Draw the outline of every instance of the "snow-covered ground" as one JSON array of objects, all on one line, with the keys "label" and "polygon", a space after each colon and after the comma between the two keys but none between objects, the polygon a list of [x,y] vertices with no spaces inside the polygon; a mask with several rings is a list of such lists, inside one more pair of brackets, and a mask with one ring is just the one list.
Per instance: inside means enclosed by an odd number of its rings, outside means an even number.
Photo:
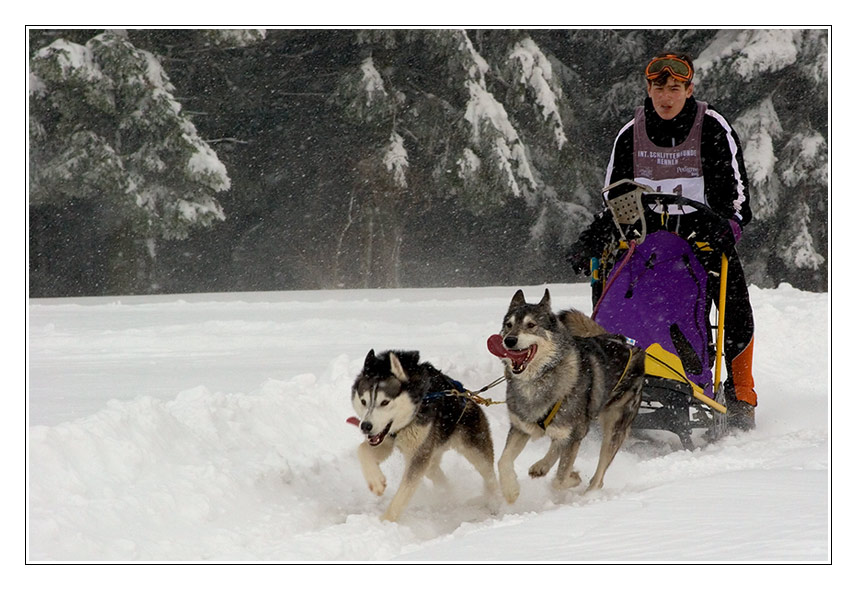
[{"label": "snow-covered ground", "polygon": [[[453,484],[446,491],[424,482],[398,524],[379,521],[403,470],[399,455],[382,465],[390,484],[382,499],[368,492],[354,454],[361,437],[351,424],[350,386],[369,348],[419,349],[423,357],[474,390],[501,375],[500,362],[486,351],[486,339],[497,330],[515,287],[220,294],[29,301],[27,561],[430,562],[827,562],[831,560],[830,383],[829,297],[783,286],[772,290],[750,289],[756,315],[755,373],[760,400],[756,431],[731,436],[692,452],[682,450],[672,435],[635,436],[608,470],[603,491],[582,495],[582,488],[560,495],[551,491],[548,479],[530,480],[526,468],[545,452],[546,440],[532,442],[515,464],[523,487],[518,503],[490,511],[481,497],[481,479],[460,456],[449,453],[442,464]],[[591,309],[586,285],[550,285],[554,306]],[[505,407],[486,407],[498,456],[508,425]],[[595,432],[582,446],[578,465],[585,481],[595,467],[598,440]],[[544,286],[526,287],[527,299],[540,298]],[[486,393],[503,400],[502,386]]]}]

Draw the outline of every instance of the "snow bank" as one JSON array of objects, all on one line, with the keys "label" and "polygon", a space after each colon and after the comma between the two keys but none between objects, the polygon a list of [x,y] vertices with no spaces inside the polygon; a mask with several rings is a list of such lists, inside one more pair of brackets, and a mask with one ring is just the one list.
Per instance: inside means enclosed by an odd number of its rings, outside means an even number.
[{"label": "snow bank", "polygon": [[[422,485],[399,524],[379,521],[404,467],[397,455],[382,466],[391,485],[381,499],[367,490],[354,454],[361,437],[345,420],[350,414],[349,387],[368,349],[411,348],[473,389],[493,380],[501,369],[485,348],[485,339],[496,331],[514,288],[322,292],[30,301],[30,341],[28,499],[28,558],[33,561],[205,562],[572,561],[825,561],[829,559],[828,298],[784,287],[751,291],[757,317],[756,374],[760,403],[757,429],[690,452],[665,432],[636,437],[618,455],[599,493],[552,493],[548,481],[527,479],[525,469],[545,452],[546,441],[531,443],[516,464],[523,488],[517,504],[489,506],[481,496],[481,479],[462,458],[449,453],[442,464],[452,483],[445,491]],[[585,285],[557,285],[550,288],[555,305],[589,310]],[[502,405],[487,408],[498,455],[509,424]],[[583,443],[578,466],[587,479],[597,462],[597,436]],[[525,289],[529,299],[540,296],[544,286]],[[502,386],[488,396],[503,400]]]}]

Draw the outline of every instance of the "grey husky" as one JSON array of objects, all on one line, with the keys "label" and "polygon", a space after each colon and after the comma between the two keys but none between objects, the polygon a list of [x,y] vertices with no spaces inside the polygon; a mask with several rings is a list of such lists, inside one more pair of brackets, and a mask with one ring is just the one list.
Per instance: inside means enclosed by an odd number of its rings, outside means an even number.
[{"label": "grey husky", "polygon": [[385,492],[386,480],[379,466],[397,448],[404,454],[406,465],[402,481],[382,519],[395,522],[400,516],[425,475],[436,485],[444,485],[448,482],[440,467],[441,455],[449,448],[454,448],[472,463],[483,479],[486,493],[490,496],[497,495],[497,479],[494,469],[494,449],[488,421],[480,406],[464,397],[446,394],[453,389],[460,389],[460,385],[427,362],[420,363],[418,352],[387,351],[379,355],[370,350],[352,388],[352,404],[359,418],[359,427],[366,438],[357,449],[363,474],[370,490],[380,496]]},{"label": "grey husky", "polygon": [[512,503],[518,498],[520,489],[514,469],[514,462],[531,437],[537,438],[546,434],[551,440],[547,454],[528,469],[531,477],[543,477],[559,461],[553,485],[556,489],[572,488],[580,483],[580,475],[573,469],[579,446],[593,420],[599,420],[603,437],[598,464],[586,491],[602,488],[605,473],[627,435],[639,409],[644,375],[645,354],[618,335],[606,334],[604,330],[580,311],[570,310],[555,314],[551,311],[550,294],[547,288],[539,304],[528,304],[521,289],[513,296],[500,333],[489,339],[489,350],[503,359],[507,381],[506,399],[511,424],[504,449],[498,463],[500,487],[507,502]]}]

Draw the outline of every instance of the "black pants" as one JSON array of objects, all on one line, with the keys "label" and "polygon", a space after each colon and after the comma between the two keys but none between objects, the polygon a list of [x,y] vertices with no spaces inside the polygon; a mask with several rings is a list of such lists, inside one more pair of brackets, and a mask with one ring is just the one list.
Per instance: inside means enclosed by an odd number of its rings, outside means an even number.
[{"label": "black pants", "polygon": [[[727,400],[737,399],[755,406],[757,402],[752,371],[755,324],[746,281],[742,265],[729,229],[724,230],[723,222],[701,212],[674,216],[666,220],[666,229],[677,233],[693,244],[700,242],[708,243],[712,250],[703,249],[696,254],[709,274],[708,286],[708,296],[716,307],[719,303],[721,252],[726,254],[728,262],[726,286],[726,304],[724,330],[724,354],[728,375],[726,391]],[[650,215],[646,219],[657,225],[662,225]]]},{"label": "black pants", "polygon": [[[755,323],[747,285],[742,265],[739,257],[733,248],[727,256],[728,261],[725,300],[724,345],[724,355],[728,374],[727,395],[734,395],[737,399],[755,406],[757,402],[752,373],[752,363]],[[700,261],[709,273],[708,288],[708,297],[715,307],[719,307],[721,256],[718,252],[707,252],[699,255]]]}]

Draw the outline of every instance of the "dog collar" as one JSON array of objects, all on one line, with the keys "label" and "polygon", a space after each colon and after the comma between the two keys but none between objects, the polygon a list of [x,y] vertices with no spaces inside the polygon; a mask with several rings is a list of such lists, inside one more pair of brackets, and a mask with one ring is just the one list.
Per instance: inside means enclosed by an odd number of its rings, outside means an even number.
[{"label": "dog collar", "polygon": [[546,429],[552,421],[558,412],[562,402],[561,398],[552,408],[546,416],[536,423],[544,430]]}]

